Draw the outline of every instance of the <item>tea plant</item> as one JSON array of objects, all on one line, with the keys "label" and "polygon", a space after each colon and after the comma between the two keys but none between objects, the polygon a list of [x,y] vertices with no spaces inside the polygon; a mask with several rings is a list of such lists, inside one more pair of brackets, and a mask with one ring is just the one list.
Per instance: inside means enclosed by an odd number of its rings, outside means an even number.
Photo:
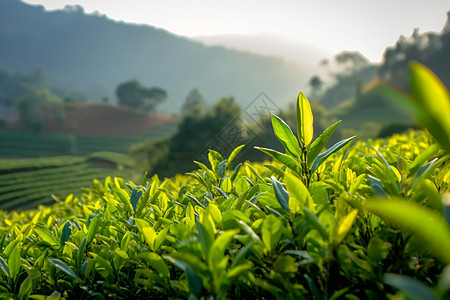
[{"label": "tea plant", "polygon": [[[450,238],[448,196],[450,171],[447,140],[449,136],[443,113],[429,108],[419,116],[428,122],[430,132],[414,131],[380,140],[351,143],[352,137],[343,140],[321,153],[322,149],[339,123],[334,124],[313,140],[313,117],[307,100],[301,92],[297,102],[298,137],[278,116],[272,116],[273,131],[285,148],[285,153],[259,147],[276,160],[262,164],[243,162],[230,168],[243,146],[236,148],[227,159],[214,150],[209,152],[209,166],[198,162],[199,170],[161,181],[156,175],[137,184],[117,177],[95,182],[81,197],[70,196],[54,205],[24,212],[0,212],[0,291],[5,299],[79,298],[118,299],[130,298],[249,299],[360,299],[398,298],[433,299],[450,297],[450,268]],[[445,88],[435,81],[430,72],[419,65],[414,65],[412,73],[421,76],[413,95],[419,108],[427,103],[423,97],[431,97],[424,89],[440,90],[440,101],[449,101]]]}]

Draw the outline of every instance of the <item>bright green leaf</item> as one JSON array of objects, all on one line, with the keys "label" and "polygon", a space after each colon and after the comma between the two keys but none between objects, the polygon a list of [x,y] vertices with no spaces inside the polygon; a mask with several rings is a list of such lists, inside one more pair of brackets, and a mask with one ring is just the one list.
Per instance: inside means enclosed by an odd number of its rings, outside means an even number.
[{"label": "bright green leaf", "polygon": [[339,244],[345,237],[347,235],[351,228],[358,214],[358,210],[354,208],[348,215],[344,217],[340,224],[338,228],[338,231],[335,239],[335,243]]},{"label": "bright green leaf", "polygon": [[120,248],[125,251],[127,251],[131,238],[131,232],[129,231],[127,231],[124,235],[121,241],[121,246]]},{"label": "bright green leaf", "polygon": [[235,230],[230,230],[226,231],[217,237],[213,243],[212,244],[210,250],[208,254],[208,262],[210,267],[211,267],[216,263],[223,259],[225,250],[229,245],[235,234],[236,235],[241,230],[237,229],[233,229]]},{"label": "bright green leaf", "polygon": [[317,157],[314,161],[311,168],[311,174],[313,174],[324,161],[330,156],[335,153],[343,147],[352,140],[355,136],[348,138],[340,141],[335,144],[329,149],[317,156]]},{"label": "bright green leaf", "polygon": [[310,104],[308,100],[301,91],[298,96],[296,108],[297,112],[297,130],[299,140],[302,147],[308,146],[312,140],[313,136],[313,116]]},{"label": "bright green leaf", "polygon": [[269,215],[264,219],[261,231],[262,236],[262,240],[269,252],[271,252],[275,249],[278,244],[279,240],[280,240],[283,229],[283,224],[281,220],[273,215]]},{"label": "bright green leaf", "polygon": [[426,162],[435,156],[438,152],[440,148],[441,147],[437,144],[433,144],[418,155],[417,156],[409,167],[409,174],[415,174],[420,167]]},{"label": "bright green leaf", "polygon": [[450,229],[448,224],[442,216],[427,208],[412,202],[408,202],[401,200],[391,200],[387,201],[377,200],[372,200],[365,203],[365,208],[369,211],[411,232],[424,242],[424,247],[433,253],[446,263],[450,263]]},{"label": "bright green leaf", "polygon": [[88,227],[87,240],[87,244],[89,244],[93,239],[100,225],[101,218],[102,214],[97,214],[99,215],[95,215],[91,220]]},{"label": "bright green leaf", "polygon": [[300,174],[301,167],[298,161],[294,158],[290,156],[271,149],[263,148],[259,147],[255,147],[255,148],[272,157],[285,165],[293,171],[298,174]]},{"label": "bright green leaf", "polygon": [[166,279],[170,279],[170,273],[169,269],[167,265],[164,261],[161,256],[160,257],[157,253],[151,252],[143,252],[138,255],[138,257],[142,259],[151,267],[157,271],[160,276]]},{"label": "bright green leaf", "polygon": [[277,138],[283,145],[287,153],[296,158],[300,157],[299,156],[300,150],[297,138],[293,135],[291,128],[280,118],[272,113],[271,119],[274,132]]},{"label": "bright green leaf", "polygon": [[211,246],[213,242],[213,240],[214,234],[209,232],[207,228],[197,219],[196,218],[196,223],[199,234],[199,238],[206,257],[208,257]]},{"label": "bright green leaf", "polygon": [[232,151],[227,160],[227,163],[226,167],[228,168],[232,162],[242,149],[245,145],[241,145],[237,147]]},{"label": "bright green leaf", "polygon": [[341,122],[342,121],[338,121],[332,125],[323,131],[324,132],[307,147],[308,152],[307,153],[307,157],[308,167],[311,167],[312,164],[321,151],[325,146],[327,142],[337,127]]},{"label": "bright green leaf", "polygon": [[44,242],[48,243],[51,246],[57,246],[60,244],[58,240],[53,233],[51,233],[49,229],[43,225],[37,224],[34,230]]},{"label": "bright green leaf", "polygon": [[21,260],[20,251],[17,246],[12,251],[9,257],[8,261],[10,277],[13,279],[14,279],[19,275],[21,267]]},{"label": "bright green leaf", "polygon": [[441,81],[437,77],[437,76],[424,66],[418,63],[411,63],[411,96],[414,102],[421,107],[423,114],[418,116],[430,132],[443,147],[448,152],[450,152],[450,118],[448,117],[450,113],[450,97],[449,93]]},{"label": "bright green leaf", "polygon": [[155,251],[158,251],[163,243],[164,243],[165,239],[170,228],[171,227],[167,227],[157,233],[157,235],[154,241],[154,247]]},{"label": "bright green leaf", "polygon": [[155,231],[146,220],[137,218],[135,220],[137,226],[139,230],[143,236],[146,243],[149,245],[150,249],[154,251],[154,242],[156,238],[157,235]]},{"label": "bright green leaf", "polygon": [[31,277],[27,277],[21,284],[19,290],[19,295],[18,293],[19,299],[28,299],[29,296],[32,290],[32,279]]},{"label": "bright green leaf", "polygon": [[312,198],[307,188],[299,178],[291,174],[286,174],[285,178],[284,178],[286,185],[287,190],[289,194],[289,207],[291,212],[295,214],[300,213],[303,207],[306,207],[311,210],[315,210],[314,209]]},{"label": "bright green leaf", "polygon": [[279,255],[275,261],[273,266],[276,271],[280,273],[294,273],[298,271],[298,265],[295,260],[292,256],[284,255]]},{"label": "bright green leaf", "polygon": [[75,272],[64,262],[58,259],[50,259],[52,258],[48,259],[53,265],[71,277],[78,280],[81,280]]}]

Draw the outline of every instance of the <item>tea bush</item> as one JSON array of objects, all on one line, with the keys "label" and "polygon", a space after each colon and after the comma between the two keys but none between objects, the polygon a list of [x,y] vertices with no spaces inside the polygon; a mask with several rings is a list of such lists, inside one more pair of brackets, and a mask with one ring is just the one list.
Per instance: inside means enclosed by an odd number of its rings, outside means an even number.
[{"label": "tea bush", "polygon": [[[352,143],[352,137],[342,140],[322,153],[323,147],[339,123],[325,130],[317,139],[313,139],[313,118],[308,101],[301,92],[297,102],[298,137],[277,115],[272,117],[273,131],[285,148],[285,153],[263,148],[258,148],[273,157],[275,161],[262,164],[243,162],[231,170],[230,165],[243,146],[237,147],[226,160],[219,152],[209,151],[209,167],[197,161],[198,170],[161,181],[156,175],[137,184],[117,177],[95,182],[81,197],[70,196],[54,205],[24,212],[0,213],[0,291],[6,299],[88,298],[235,299],[366,299],[393,298],[436,299],[450,297],[450,220],[449,199],[450,167],[448,160],[450,129],[445,120],[447,105],[438,102],[449,101],[448,94],[428,70],[418,64],[413,66],[413,82],[418,75],[417,90],[412,92],[413,106],[422,108],[419,117],[431,132],[415,131],[374,141]],[[440,110],[434,109],[424,100],[431,86],[434,95],[433,99]]]}]

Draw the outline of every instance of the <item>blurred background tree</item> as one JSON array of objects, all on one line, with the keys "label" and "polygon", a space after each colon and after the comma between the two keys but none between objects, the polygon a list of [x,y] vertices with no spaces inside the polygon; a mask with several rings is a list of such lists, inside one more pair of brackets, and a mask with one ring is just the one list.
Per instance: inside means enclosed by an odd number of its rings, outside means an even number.
[{"label": "blurred background tree", "polygon": [[156,106],[162,102],[167,98],[167,92],[161,88],[157,87],[148,88],[144,86],[137,80],[132,80],[119,84],[116,90],[116,94],[120,105],[121,105],[136,109],[142,109],[148,111],[155,111]]},{"label": "blurred background tree", "polygon": [[26,125],[34,131],[40,132],[50,116],[49,111],[53,112],[52,116],[54,116],[61,123],[64,119],[64,112],[63,101],[58,97],[53,94],[47,89],[40,89],[31,91],[20,99],[18,105],[19,113],[21,122]]}]

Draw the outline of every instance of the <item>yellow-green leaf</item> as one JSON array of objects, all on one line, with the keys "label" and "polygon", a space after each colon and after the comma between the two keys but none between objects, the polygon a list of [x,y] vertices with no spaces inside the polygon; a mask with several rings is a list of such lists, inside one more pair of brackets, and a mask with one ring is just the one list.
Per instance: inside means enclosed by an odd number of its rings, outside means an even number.
[{"label": "yellow-green leaf", "polygon": [[313,205],[312,198],[307,188],[299,178],[291,174],[286,174],[284,180],[285,181],[287,190],[289,194],[289,206],[290,212],[295,214],[302,211],[302,207],[306,207],[311,210],[314,211]]},{"label": "yellow-green leaf", "polygon": [[223,181],[221,185],[221,189],[226,193],[229,193],[231,190],[232,186],[231,181],[229,177],[226,177]]},{"label": "yellow-green leaf", "polygon": [[337,237],[336,235],[335,242],[338,244],[343,240],[350,230],[356,218],[358,213],[358,209],[353,209],[348,215],[344,217],[341,223],[338,228]]},{"label": "yellow-green leaf", "polygon": [[291,129],[281,118],[273,114],[272,114],[271,118],[272,122],[272,126],[275,134],[277,138],[282,144],[285,147],[286,153],[291,155],[298,159],[300,151],[298,142]]},{"label": "yellow-green leaf", "polygon": [[49,244],[51,245],[49,246],[58,246],[59,244],[59,242],[57,238],[53,235],[48,228],[42,225],[37,225],[34,229],[34,231],[38,234],[41,239]]},{"label": "yellow-green leaf", "polygon": [[137,218],[135,220],[137,226],[139,230],[143,236],[145,241],[150,247],[150,249],[154,251],[154,241],[157,235],[155,231],[146,220],[145,220]]},{"label": "yellow-green leaf", "polygon": [[302,146],[305,146],[309,145],[313,138],[313,116],[310,104],[308,100],[301,91],[298,96],[297,103],[297,132],[299,140]]},{"label": "yellow-green leaf", "polygon": [[450,227],[443,216],[425,207],[419,205],[413,202],[394,199],[387,201],[378,200],[366,201],[365,208],[369,211],[407,230],[423,241],[423,247],[433,253],[444,262],[447,264],[450,263]]},{"label": "yellow-green leaf", "polygon": [[418,104],[422,111],[419,117],[430,132],[444,148],[448,152],[450,152],[450,118],[448,118],[450,111],[450,97],[449,93],[441,81],[437,77],[437,76],[424,66],[418,63],[413,63],[411,66],[411,96],[415,103]]}]

